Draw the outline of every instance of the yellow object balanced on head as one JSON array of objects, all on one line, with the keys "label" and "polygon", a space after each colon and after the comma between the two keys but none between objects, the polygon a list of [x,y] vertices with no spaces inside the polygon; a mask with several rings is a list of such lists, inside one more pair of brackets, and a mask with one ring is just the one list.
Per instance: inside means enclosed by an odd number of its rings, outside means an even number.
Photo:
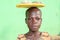
[{"label": "yellow object balanced on head", "polygon": [[39,2],[29,2],[31,3],[27,2],[22,2],[24,3],[17,4],[16,7],[19,8],[25,8],[36,7],[40,7],[40,8],[45,6],[43,3]]}]

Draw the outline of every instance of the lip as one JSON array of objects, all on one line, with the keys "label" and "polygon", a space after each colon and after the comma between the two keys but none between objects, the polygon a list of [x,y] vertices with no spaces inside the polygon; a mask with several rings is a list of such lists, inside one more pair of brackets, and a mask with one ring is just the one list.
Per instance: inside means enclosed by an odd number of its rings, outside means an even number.
[{"label": "lip", "polygon": [[39,28],[37,26],[33,25],[32,28]]}]

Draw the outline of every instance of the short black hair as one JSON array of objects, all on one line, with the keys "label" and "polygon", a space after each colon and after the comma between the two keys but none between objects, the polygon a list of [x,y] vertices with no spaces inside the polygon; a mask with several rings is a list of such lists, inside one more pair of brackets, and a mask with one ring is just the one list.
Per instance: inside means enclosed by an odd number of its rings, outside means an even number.
[{"label": "short black hair", "polygon": [[27,9],[25,14],[27,18],[28,15],[26,14],[28,14],[30,10],[32,10],[36,9],[41,12],[41,10],[39,8],[35,7],[31,7]]}]

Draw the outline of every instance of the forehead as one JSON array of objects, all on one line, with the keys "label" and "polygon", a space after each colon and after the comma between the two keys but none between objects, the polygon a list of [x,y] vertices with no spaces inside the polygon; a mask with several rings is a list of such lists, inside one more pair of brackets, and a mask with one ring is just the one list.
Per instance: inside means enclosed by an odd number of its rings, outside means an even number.
[{"label": "forehead", "polygon": [[41,12],[39,11],[31,11],[28,13],[28,17],[41,17]]}]

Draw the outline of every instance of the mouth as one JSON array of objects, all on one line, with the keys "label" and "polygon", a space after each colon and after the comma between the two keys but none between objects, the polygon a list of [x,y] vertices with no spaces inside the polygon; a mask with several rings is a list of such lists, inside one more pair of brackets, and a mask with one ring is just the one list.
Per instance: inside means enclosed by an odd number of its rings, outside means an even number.
[{"label": "mouth", "polygon": [[39,27],[35,26],[37,25],[33,25],[32,28],[34,28],[34,29]]}]

